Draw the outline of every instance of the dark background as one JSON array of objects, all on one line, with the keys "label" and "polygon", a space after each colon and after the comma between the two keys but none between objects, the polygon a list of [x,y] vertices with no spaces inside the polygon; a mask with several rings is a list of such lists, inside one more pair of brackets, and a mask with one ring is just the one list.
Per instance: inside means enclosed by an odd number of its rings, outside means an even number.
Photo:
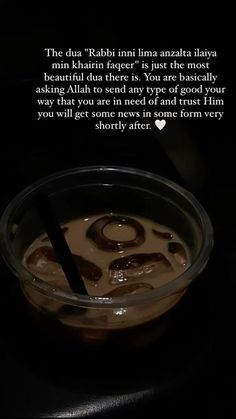
[{"label": "dark background", "polygon": [[[67,2],[63,4],[53,1],[29,2],[3,1],[0,6],[1,60],[0,85],[2,109],[1,116],[0,174],[2,197],[0,204],[1,211],[14,195],[31,182],[55,171],[71,167],[93,164],[113,164],[136,167],[163,175],[185,186],[194,193],[206,208],[212,220],[215,233],[215,248],[204,282],[192,289],[180,310],[180,318],[185,321],[183,329],[189,338],[180,332],[180,338],[175,337],[172,343],[178,346],[179,368],[164,367],[162,374],[148,364],[148,374],[140,375],[134,383],[121,375],[117,382],[105,377],[94,386],[94,376],[83,371],[75,387],[71,388],[66,377],[59,379],[54,371],[49,369],[43,352],[41,363],[33,357],[23,358],[29,343],[21,296],[17,283],[2,263],[3,300],[1,311],[6,322],[2,332],[1,362],[3,389],[0,415],[9,417],[44,416],[104,417],[121,416],[125,411],[136,417],[153,413],[154,406],[158,413],[179,413],[199,417],[210,416],[218,412],[229,417],[234,417],[234,384],[235,365],[234,354],[235,314],[234,310],[236,249],[235,244],[236,230],[234,128],[234,27],[235,3],[195,2],[162,5],[158,2],[135,3],[132,8],[130,3],[86,4]],[[216,49],[219,55],[215,68],[223,86],[227,87],[225,98],[225,114],[222,120],[194,120],[170,121],[161,133],[154,129],[149,132],[95,132],[90,125],[76,121],[36,121],[33,88],[45,65],[42,52],[45,47],[65,48],[108,47],[160,49],[199,48]],[[170,346],[162,353],[164,366],[168,365],[168,357],[173,357]],[[189,353],[186,359],[182,356],[188,349]],[[60,355],[56,349],[55,360]],[[129,383],[122,387],[124,380]],[[9,307],[14,308],[9,315]]]}]

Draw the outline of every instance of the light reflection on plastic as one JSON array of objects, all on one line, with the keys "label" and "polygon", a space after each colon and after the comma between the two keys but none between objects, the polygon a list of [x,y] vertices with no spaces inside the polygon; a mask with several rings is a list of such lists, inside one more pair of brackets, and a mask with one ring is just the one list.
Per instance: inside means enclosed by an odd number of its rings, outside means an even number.
[{"label": "light reflection on plastic", "polygon": [[114,310],[114,314],[117,315],[123,315],[127,313],[127,309],[125,308],[120,308],[116,310]]},{"label": "light reflection on plastic", "polygon": [[[150,389],[127,394],[121,394],[114,397],[110,396],[101,398],[97,403],[90,400],[91,401],[81,403],[80,406],[74,406],[67,409],[59,409],[61,410],[39,415],[39,417],[48,418],[66,418],[91,417],[96,414],[103,413],[111,413],[112,410],[117,412],[118,409],[128,405],[136,403],[136,410],[138,407],[138,403],[143,401],[143,399],[148,398],[153,395],[153,390]],[[105,417],[111,417],[110,416]]]}]

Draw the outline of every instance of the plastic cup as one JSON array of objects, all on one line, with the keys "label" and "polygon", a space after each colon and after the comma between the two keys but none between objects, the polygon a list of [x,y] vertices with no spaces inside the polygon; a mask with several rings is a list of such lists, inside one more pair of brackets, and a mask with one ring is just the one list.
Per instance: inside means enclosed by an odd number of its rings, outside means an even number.
[{"label": "plastic cup", "polygon": [[[165,319],[181,299],[189,285],[197,278],[207,263],[213,244],[213,233],[211,223],[205,210],[193,195],[176,184],[155,174],[125,167],[92,166],[68,170],[54,174],[35,183],[21,192],[10,202],[2,216],[0,226],[2,254],[7,264],[20,281],[21,288],[35,318],[39,320],[38,325],[43,325],[42,329],[72,341],[88,343],[105,343],[114,342],[134,344],[141,346],[154,341],[163,334]],[[73,219],[99,213],[115,213],[136,215],[146,217],[171,228],[184,240],[188,247],[191,260],[189,268],[174,280],[158,288],[135,295],[128,295],[120,297],[95,297],[68,292],[53,287],[28,271],[22,264],[22,258],[27,248],[44,230],[42,221],[33,204],[36,196],[41,193],[47,194],[51,199],[61,225]]]}]

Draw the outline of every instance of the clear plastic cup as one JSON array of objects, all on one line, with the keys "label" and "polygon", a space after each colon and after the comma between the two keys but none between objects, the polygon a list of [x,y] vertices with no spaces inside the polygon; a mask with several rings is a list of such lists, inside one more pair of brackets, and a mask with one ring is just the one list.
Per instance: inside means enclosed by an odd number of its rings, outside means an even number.
[{"label": "clear plastic cup", "polygon": [[[179,301],[192,281],[197,278],[207,263],[213,244],[213,230],[207,213],[193,195],[173,182],[154,174],[140,170],[122,167],[92,166],[68,170],[54,174],[35,183],[21,192],[10,202],[2,216],[0,225],[1,249],[4,259],[14,274],[19,278],[22,290],[30,307],[44,329],[50,330],[50,336],[54,332],[73,341],[89,343],[114,342],[119,341],[139,345],[148,343],[163,335],[163,320]],[[22,264],[23,255],[30,244],[45,231],[42,222],[33,204],[36,195],[42,192],[48,194],[56,211],[59,222],[63,224],[73,219],[93,214],[108,213],[128,214],[146,217],[171,228],[183,239],[188,246],[191,262],[187,270],[172,281],[160,287],[135,295],[128,295],[120,297],[95,297],[68,292],[52,286],[28,271]]]}]

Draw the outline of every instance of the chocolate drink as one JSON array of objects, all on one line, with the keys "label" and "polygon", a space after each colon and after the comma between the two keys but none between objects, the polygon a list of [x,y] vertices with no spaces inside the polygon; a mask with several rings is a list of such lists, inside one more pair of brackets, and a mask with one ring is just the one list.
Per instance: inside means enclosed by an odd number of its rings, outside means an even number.
[{"label": "chocolate drink", "polygon": [[[72,220],[62,226],[62,230],[73,255],[89,295],[99,297],[109,297],[113,299],[148,292],[171,282],[185,271],[190,266],[190,258],[187,246],[177,234],[169,228],[144,217],[108,214],[100,214]],[[148,304],[128,307],[124,304],[112,309],[105,307],[85,310],[78,315],[73,306],[66,305],[50,298],[46,295],[40,294],[32,288],[25,286],[23,290],[28,300],[38,309],[55,315],[60,324],[79,329],[79,333],[91,337],[104,336],[104,332],[109,330],[119,332],[125,329],[147,324],[171,309],[183,295],[183,289],[157,301],[152,301]],[[48,237],[44,234],[34,240],[24,254],[23,263],[28,270],[38,278],[50,285],[54,290],[59,289],[67,292],[71,290]]]},{"label": "chocolate drink", "polygon": [[[28,187],[13,199],[5,210],[1,218],[0,227],[1,238],[0,245],[3,255],[11,270],[17,276],[31,312],[27,319],[39,319],[39,323],[31,322],[32,330],[36,332],[35,338],[44,343],[43,335],[39,331],[47,332],[48,337],[55,336],[58,346],[53,343],[52,347],[58,347],[64,341],[68,348],[77,347],[69,344],[72,340],[68,336],[73,334],[73,342],[104,342],[117,341],[123,344],[129,341],[141,343],[161,334],[160,322],[176,326],[180,318],[175,307],[191,283],[197,278],[207,263],[213,244],[213,233],[210,220],[201,204],[187,191],[170,181],[152,173],[125,167],[92,166],[72,169],[54,174]],[[83,281],[89,295],[71,292],[68,281],[76,290],[74,268],[70,269],[68,258],[64,265],[69,277],[66,279],[54,250],[46,233],[55,238],[50,225],[50,207],[47,214],[47,205],[41,205],[47,197],[57,217],[70,248]],[[54,242],[54,246],[57,250],[61,259],[63,248]]]}]

